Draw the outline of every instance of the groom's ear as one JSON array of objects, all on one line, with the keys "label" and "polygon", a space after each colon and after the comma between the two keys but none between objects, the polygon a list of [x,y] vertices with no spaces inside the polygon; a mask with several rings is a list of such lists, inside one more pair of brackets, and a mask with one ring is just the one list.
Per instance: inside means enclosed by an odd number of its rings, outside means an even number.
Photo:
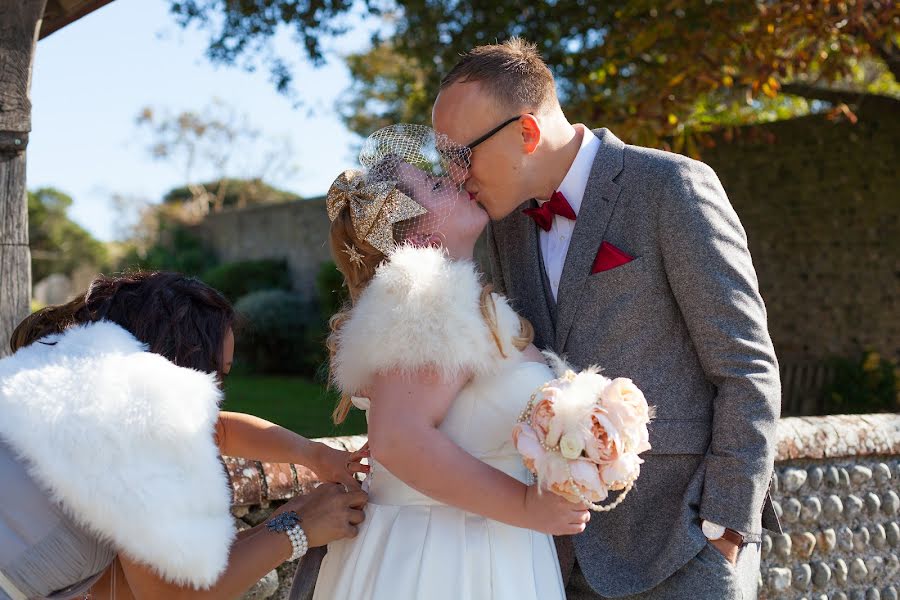
[{"label": "groom's ear", "polygon": [[524,114],[520,119],[521,132],[523,144],[523,150],[526,154],[530,154],[534,153],[541,139],[541,132],[540,127],[535,117],[529,114]]}]

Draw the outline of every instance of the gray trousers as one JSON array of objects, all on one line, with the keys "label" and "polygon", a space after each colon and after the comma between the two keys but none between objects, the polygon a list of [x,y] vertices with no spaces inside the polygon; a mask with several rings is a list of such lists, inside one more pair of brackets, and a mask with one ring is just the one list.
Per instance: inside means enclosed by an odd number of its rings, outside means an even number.
[{"label": "gray trousers", "polygon": [[[749,544],[741,548],[736,565],[732,565],[722,554],[708,543],[697,555],[680,569],[657,586],[642,593],[621,597],[616,600],[756,600],[758,596],[758,582],[760,570],[760,544]],[[590,587],[576,561],[566,587],[567,600],[607,600]]]}]

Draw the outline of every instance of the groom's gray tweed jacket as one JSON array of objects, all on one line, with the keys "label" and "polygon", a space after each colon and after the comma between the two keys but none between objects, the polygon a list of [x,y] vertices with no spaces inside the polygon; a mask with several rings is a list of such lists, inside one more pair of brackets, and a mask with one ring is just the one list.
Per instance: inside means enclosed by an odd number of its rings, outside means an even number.
[{"label": "groom's gray tweed jacket", "polygon": [[[488,228],[488,243],[493,283],[534,326],[537,345],[564,355],[578,368],[599,364],[607,376],[633,378],[657,413],[649,431],[652,450],[645,454],[640,477],[624,503],[609,513],[595,513],[585,532],[573,538],[578,563],[589,583],[601,595],[613,597],[640,592],[654,587],[694,557],[707,542],[700,528],[701,517],[750,534],[751,540],[759,540],[762,527],[779,530],[766,493],[773,469],[775,429],[780,409],[779,373],[745,233],[714,171],[704,164],[678,155],[625,144],[605,128],[594,131],[602,143],[592,169],[560,281],[558,302],[554,302],[546,281],[536,224],[518,211]],[[593,261],[603,240],[635,257],[630,263],[591,275]]]}]

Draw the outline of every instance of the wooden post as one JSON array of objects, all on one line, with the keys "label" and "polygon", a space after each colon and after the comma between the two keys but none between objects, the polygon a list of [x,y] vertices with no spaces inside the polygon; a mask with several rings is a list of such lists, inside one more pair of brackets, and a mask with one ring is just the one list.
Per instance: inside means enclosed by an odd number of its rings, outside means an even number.
[{"label": "wooden post", "polygon": [[31,126],[30,84],[35,50],[46,0],[18,0],[11,2],[4,2],[0,11],[0,357],[8,355],[10,334],[18,322],[28,314],[31,294],[31,278],[26,187],[25,151]]}]

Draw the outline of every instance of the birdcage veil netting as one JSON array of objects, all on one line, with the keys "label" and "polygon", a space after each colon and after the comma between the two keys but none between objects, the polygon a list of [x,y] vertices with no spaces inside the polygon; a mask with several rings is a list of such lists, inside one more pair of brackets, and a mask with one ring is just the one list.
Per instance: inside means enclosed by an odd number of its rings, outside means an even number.
[{"label": "birdcage veil netting", "polygon": [[359,157],[366,183],[371,185],[390,181],[402,192],[424,208],[427,212],[393,223],[394,238],[399,241],[407,240],[426,239],[437,231],[452,211],[461,187],[467,176],[469,163],[467,150],[427,126],[411,124],[396,124],[381,129],[372,134],[364,141]]}]

